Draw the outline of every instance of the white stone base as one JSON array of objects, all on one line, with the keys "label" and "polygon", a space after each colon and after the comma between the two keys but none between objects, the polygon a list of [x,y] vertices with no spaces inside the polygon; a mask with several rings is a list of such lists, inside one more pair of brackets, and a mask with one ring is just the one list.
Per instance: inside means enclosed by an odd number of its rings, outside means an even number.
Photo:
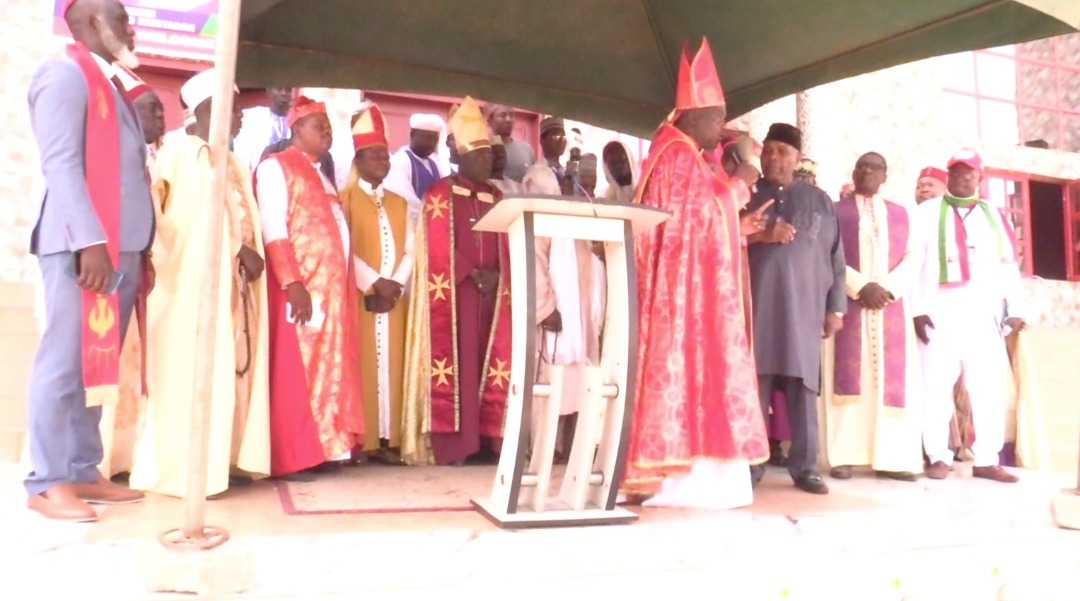
[{"label": "white stone base", "polygon": [[250,589],[255,585],[256,574],[254,554],[249,546],[239,541],[229,540],[220,546],[206,551],[179,552],[167,548],[157,541],[147,544],[139,555],[139,566],[146,590],[152,592],[194,593],[200,596],[215,596],[241,593]]},{"label": "white stone base", "polygon": [[1075,490],[1066,490],[1052,497],[1051,502],[1051,511],[1055,525],[1061,528],[1075,530],[1080,530],[1080,493]]}]

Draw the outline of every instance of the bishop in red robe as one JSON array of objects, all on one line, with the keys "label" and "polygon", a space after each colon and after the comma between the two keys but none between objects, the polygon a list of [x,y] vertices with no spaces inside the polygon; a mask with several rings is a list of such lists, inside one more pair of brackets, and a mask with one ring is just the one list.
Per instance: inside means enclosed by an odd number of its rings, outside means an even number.
[{"label": "bishop in red robe", "polygon": [[672,212],[672,219],[636,239],[639,345],[633,422],[622,489],[629,497],[649,497],[659,492],[666,478],[690,471],[698,463],[741,463],[738,473],[745,482],[746,497],[750,495],[746,465],[764,462],[769,456],[765,427],[758,398],[755,364],[750,351],[744,314],[739,204],[730,182],[710,169],[701,152],[714,150],[721,136],[726,114],[724,98],[707,41],[691,62],[683,51],[674,113],[654,136],[637,193],[638,202]]},{"label": "bishop in red robe", "polygon": [[347,461],[361,443],[364,430],[360,377],[358,372],[359,334],[355,310],[358,301],[348,224],[336,189],[321,170],[317,158],[325,155],[333,140],[325,105],[301,96],[290,110],[287,122],[292,131],[292,146],[267,158],[257,167],[255,188],[260,209],[266,251],[270,348],[270,406],[271,474],[306,480],[312,477],[308,470]]}]

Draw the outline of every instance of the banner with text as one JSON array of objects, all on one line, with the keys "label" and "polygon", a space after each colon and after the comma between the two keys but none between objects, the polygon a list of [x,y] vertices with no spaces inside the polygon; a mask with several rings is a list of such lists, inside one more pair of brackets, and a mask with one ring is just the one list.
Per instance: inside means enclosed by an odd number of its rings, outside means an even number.
[{"label": "banner with text", "polygon": [[[136,33],[136,51],[141,54],[193,60],[214,61],[218,6],[218,0],[122,0],[129,14],[131,23]],[[54,21],[53,32],[59,36],[70,37],[70,33],[64,20],[62,12],[66,0],[54,0]]]}]

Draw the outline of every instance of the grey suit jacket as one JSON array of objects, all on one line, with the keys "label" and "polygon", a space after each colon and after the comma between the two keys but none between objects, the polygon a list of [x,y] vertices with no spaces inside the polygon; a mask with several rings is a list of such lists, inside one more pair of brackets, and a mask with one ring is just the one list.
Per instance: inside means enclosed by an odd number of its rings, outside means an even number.
[{"label": "grey suit jacket", "polygon": [[[74,61],[66,58],[48,60],[38,68],[31,81],[28,97],[32,126],[38,147],[45,184],[45,191],[31,238],[30,251],[38,256],[62,252],[74,252],[106,240],[89,199],[85,178],[85,144],[88,91],[84,75]],[[146,175],[147,151],[140,125],[115,88],[113,92],[119,125],[120,171],[120,252],[143,252],[151,247],[154,231],[154,211]]]}]

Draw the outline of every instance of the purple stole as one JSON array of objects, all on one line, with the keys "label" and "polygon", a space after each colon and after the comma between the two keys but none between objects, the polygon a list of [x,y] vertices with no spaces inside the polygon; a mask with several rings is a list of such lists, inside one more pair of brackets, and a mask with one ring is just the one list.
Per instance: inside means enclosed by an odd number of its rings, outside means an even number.
[{"label": "purple stole", "polygon": [[[884,406],[901,409],[905,407],[906,393],[907,325],[902,298],[889,304],[882,310],[884,323]],[[853,310],[847,312],[843,319],[843,329],[836,335],[835,366],[835,394],[841,396],[857,396],[861,395],[863,333],[862,329],[863,309],[852,302]],[[860,245],[859,212],[854,194],[846,194],[835,206],[847,265],[858,271],[860,267]],[[887,212],[888,242],[888,268],[890,272],[898,266],[907,248],[910,227],[907,213],[902,206],[885,200]]]},{"label": "purple stole", "polygon": [[[427,191],[433,184],[442,179],[438,171],[438,167],[431,159],[421,160],[415,156],[411,150],[406,150],[406,154],[410,160],[412,165],[412,174],[411,183],[417,198],[423,198]],[[429,163],[436,173],[432,174],[428,165]]]}]

